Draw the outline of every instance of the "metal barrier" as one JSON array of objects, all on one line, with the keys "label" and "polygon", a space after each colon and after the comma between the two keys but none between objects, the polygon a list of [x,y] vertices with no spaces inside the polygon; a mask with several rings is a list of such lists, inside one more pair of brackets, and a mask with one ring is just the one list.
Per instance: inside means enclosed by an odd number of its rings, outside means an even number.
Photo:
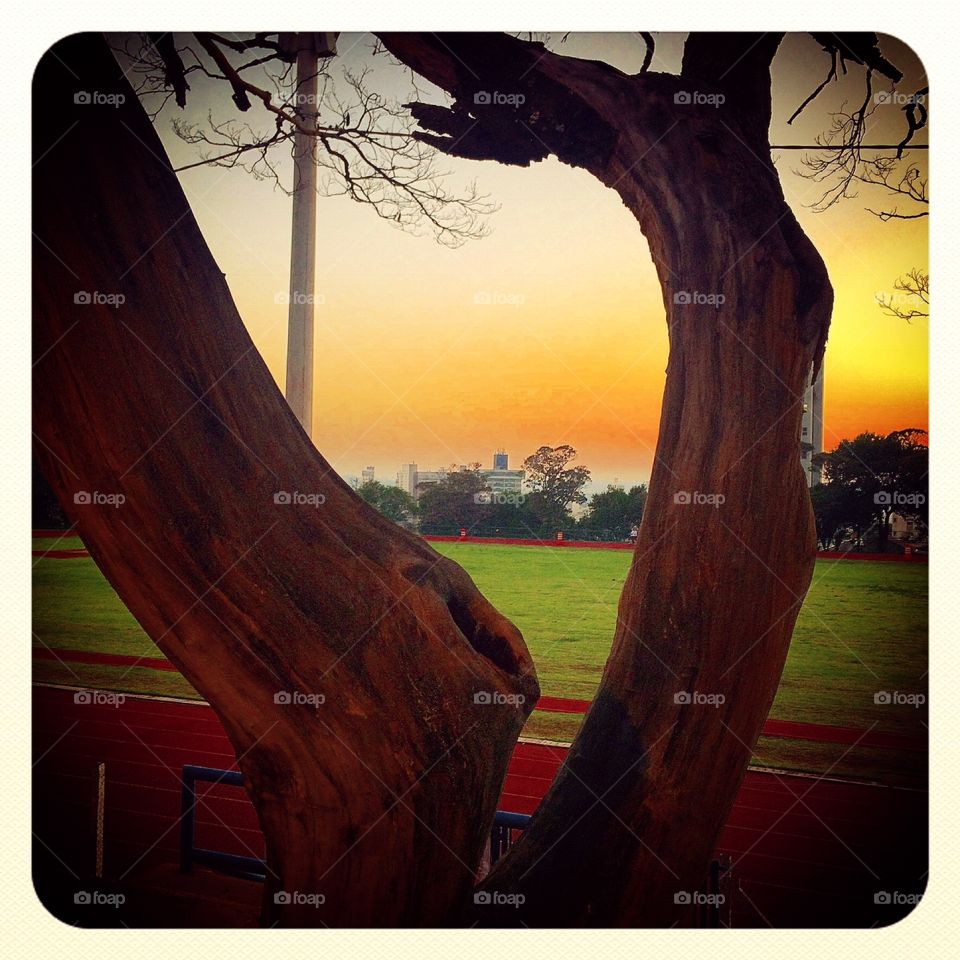
[{"label": "metal barrier", "polygon": [[491,833],[490,844],[490,862],[492,867],[514,841],[514,832],[522,832],[528,825],[531,817],[527,815],[505,811],[497,811]]},{"label": "metal barrier", "polygon": [[[182,872],[190,872],[195,863],[233,875],[262,882],[266,879],[266,862],[261,859],[195,847],[196,813],[196,782],[201,781],[243,787],[243,780],[241,772],[185,764],[182,771],[181,788],[180,850],[180,868]],[[524,830],[530,821],[530,816],[506,811],[496,811],[491,836],[491,864],[496,862],[514,840],[513,832]]]},{"label": "metal barrier", "polygon": [[196,817],[196,781],[228,784],[243,787],[242,773],[238,772],[185,764],[182,771],[181,784],[180,854],[180,870],[188,874],[196,863],[233,875],[263,882],[266,877],[266,862],[260,859],[201,848],[194,846]]},{"label": "metal barrier", "polygon": [[[260,882],[266,881],[267,864],[261,859],[195,847],[196,811],[196,782],[201,781],[243,787],[243,778],[240,772],[185,764],[182,771],[181,791],[180,868],[182,872],[190,872],[196,863],[232,875]],[[729,856],[711,861],[706,886],[706,896],[698,894],[693,925],[701,927],[729,926],[730,895],[722,890],[732,873]],[[515,834],[526,829],[531,819],[529,815],[505,811],[496,811],[490,839],[490,865],[495,864],[516,839]],[[723,919],[724,908],[727,913],[727,923]]]},{"label": "metal barrier", "polygon": [[705,896],[698,899],[695,917],[695,926],[714,928],[731,926],[732,906],[731,900],[733,875],[732,861],[729,855],[722,855],[711,861],[708,871]]}]

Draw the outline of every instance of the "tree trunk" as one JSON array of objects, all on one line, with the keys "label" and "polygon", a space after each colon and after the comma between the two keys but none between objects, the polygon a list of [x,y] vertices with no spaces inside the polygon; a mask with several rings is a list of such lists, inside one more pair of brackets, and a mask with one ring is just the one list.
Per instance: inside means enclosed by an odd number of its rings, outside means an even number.
[{"label": "tree trunk", "polygon": [[[519,632],[490,606],[461,569],[363,503],[317,453],[286,404],[244,329],[225,282],[203,239],[159,139],[102,38],[88,33],[63,40],[41,60],[35,79],[34,262],[35,425],[37,458],[98,565],[149,635],[217,711],[234,745],[265,836],[269,874],[263,920],[291,925],[412,925],[445,923],[468,900],[516,736],[538,695],[534,671]],[[494,704],[474,701],[478,692],[497,694]]]},{"label": "tree trunk", "polygon": [[[499,923],[520,920],[527,924],[667,925],[683,917],[689,893],[698,890],[778,686],[797,612],[810,582],[815,554],[815,531],[799,448],[803,392],[822,353],[833,297],[823,263],[789,211],[769,157],[769,64],[780,38],[690,36],[682,76],[625,76],[605,65],[572,60],[508,38],[383,36],[390,51],[455,95],[451,118],[419,104],[412,107],[422,123],[439,132],[423,138],[447,151],[523,164],[550,152],[590,171],[622,197],[646,236],[659,274],[669,326],[670,352],[655,465],[632,566],[621,598],[616,634],[601,686],[566,761],[524,835],[484,882],[486,891],[523,896],[524,908],[477,912]],[[477,87],[526,94],[521,124],[504,118],[504,108],[471,108]],[[722,105],[696,104],[696,94],[726,95]],[[461,110],[470,111],[477,128],[465,135]]]},{"label": "tree trunk", "polygon": [[[650,496],[620,604],[616,634],[601,686],[567,761],[517,849],[487,881],[489,887],[523,893],[529,906],[525,922],[669,923],[676,895],[698,890],[777,689],[796,617],[812,574],[816,540],[797,440],[803,400],[815,343],[802,337],[796,304],[807,271],[799,271],[791,239],[779,230],[761,239],[769,221],[750,221],[727,191],[753,192],[752,175],[737,185],[735,173],[721,182],[704,177],[707,158],[690,156],[671,175],[682,200],[677,220],[645,225],[666,266],[660,270],[670,328],[670,354]],[[726,299],[719,307],[673,302],[679,291],[719,293]]]}]

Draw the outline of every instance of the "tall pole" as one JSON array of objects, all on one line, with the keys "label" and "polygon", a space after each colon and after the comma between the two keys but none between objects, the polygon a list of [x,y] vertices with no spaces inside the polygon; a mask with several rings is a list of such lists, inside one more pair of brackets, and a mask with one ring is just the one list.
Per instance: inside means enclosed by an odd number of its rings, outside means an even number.
[{"label": "tall pole", "polygon": [[[316,247],[316,137],[297,129],[294,136],[293,201],[286,379],[286,395],[287,401],[308,435],[312,436],[315,261]],[[312,129],[317,125],[318,53],[313,33],[296,34],[298,41],[296,63],[296,112],[302,126]]]}]

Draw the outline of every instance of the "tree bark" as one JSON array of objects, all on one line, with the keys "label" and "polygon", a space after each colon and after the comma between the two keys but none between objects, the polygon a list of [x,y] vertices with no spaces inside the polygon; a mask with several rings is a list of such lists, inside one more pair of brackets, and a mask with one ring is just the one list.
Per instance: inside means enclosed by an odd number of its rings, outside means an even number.
[{"label": "tree bark", "polygon": [[533,667],[519,632],[482,597],[464,571],[366,505],[340,480],[302,432],[245,330],[222,275],[209,252],[155,131],[101,37],[89,34],[64,39],[42,58],[35,77],[34,214],[34,409],[37,458],[98,565],[149,635],[217,711],[234,745],[265,836],[269,876],[264,898],[264,922],[291,925],[426,925],[446,922],[468,901],[514,742],[539,693]]},{"label": "tree bark", "polygon": [[[604,64],[572,60],[502,35],[380,36],[393,54],[453,95],[451,110],[412,104],[428,142],[450,153],[525,164],[549,154],[588,170],[621,196],[649,242],[662,287],[670,338],[670,353],[655,463],[632,566],[620,602],[616,635],[597,695],[565,763],[525,833],[483,883],[489,893],[522,895],[524,907],[478,910],[478,918],[549,925],[666,925],[684,918],[686,895],[698,890],[778,686],[797,613],[810,581],[815,555],[814,523],[799,454],[803,393],[821,358],[832,306],[832,292],[823,263],[790,211],[769,157],[770,64],[779,36],[690,35],[680,77],[650,74],[628,77]],[[519,109],[476,105],[475,91],[493,89],[525,96]]]}]

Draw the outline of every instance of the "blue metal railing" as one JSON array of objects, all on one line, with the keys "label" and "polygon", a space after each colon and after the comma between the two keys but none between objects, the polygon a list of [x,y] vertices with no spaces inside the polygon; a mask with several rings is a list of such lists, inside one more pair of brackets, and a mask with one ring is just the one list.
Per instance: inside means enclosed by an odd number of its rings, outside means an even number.
[{"label": "blue metal railing", "polygon": [[180,859],[181,872],[190,872],[195,863],[234,875],[263,882],[266,877],[266,863],[262,859],[195,847],[196,809],[196,782],[201,781],[243,787],[243,780],[241,772],[184,764],[181,780]]},{"label": "blue metal railing", "polygon": [[531,817],[527,815],[505,811],[497,811],[491,833],[490,844],[490,857],[491,867],[504,854],[514,841],[514,831],[522,832],[528,825]]},{"label": "blue metal railing", "polygon": [[[186,764],[182,769],[181,788],[180,850],[180,867],[182,872],[190,872],[195,863],[230,874],[263,882],[266,876],[267,866],[262,859],[195,847],[196,815],[196,785],[198,781],[242,787],[243,779],[240,772]],[[514,841],[514,832],[525,830],[531,818],[527,815],[505,811],[496,811],[490,840],[491,864],[495,863]]]}]

